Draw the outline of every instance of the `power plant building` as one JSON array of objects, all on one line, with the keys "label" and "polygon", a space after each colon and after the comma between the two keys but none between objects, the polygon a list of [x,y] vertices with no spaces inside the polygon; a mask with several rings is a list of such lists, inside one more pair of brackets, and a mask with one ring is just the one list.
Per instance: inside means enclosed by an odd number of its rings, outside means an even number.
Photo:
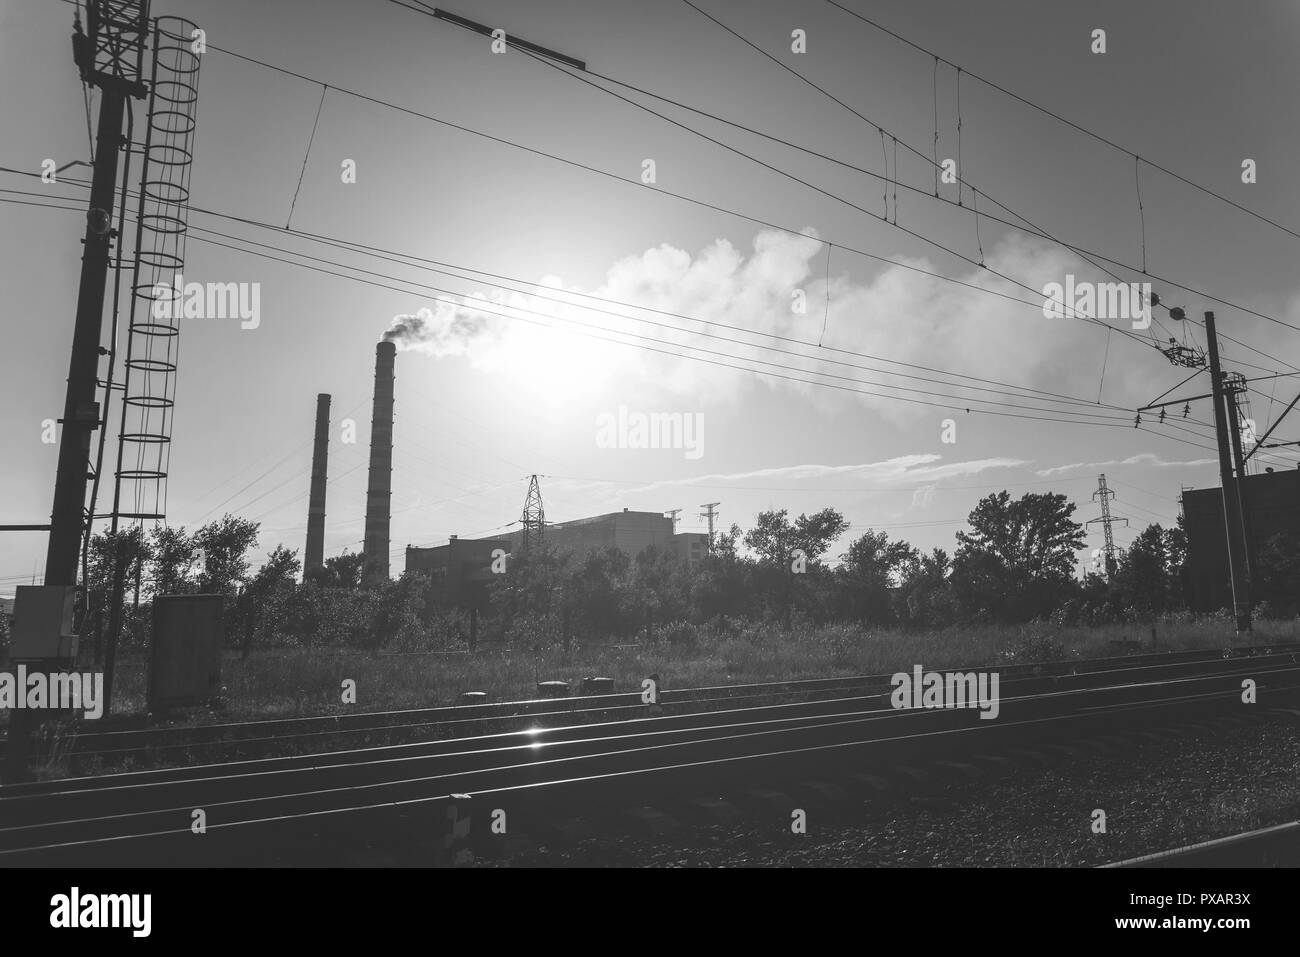
[{"label": "power plant building", "polygon": [[[1187,542],[1184,582],[1189,609],[1196,612],[1209,612],[1233,605],[1227,551],[1223,490],[1217,487],[1182,491],[1182,505]],[[1300,535],[1300,469],[1281,471],[1270,471],[1245,477],[1242,486],[1248,554],[1254,556],[1269,539],[1278,534]]]},{"label": "power plant building", "polygon": [[[708,534],[693,532],[675,533],[673,520],[663,513],[625,510],[548,526],[543,530],[543,543],[561,553],[569,553],[579,560],[594,551],[609,547],[616,548],[633,558],[652,545],[690,565],[695,565],[707,555]],[[424,548],[407,546],[405,569],[430,575],[433,598],[440,603],[462,607],[482,607],[491,573],[493,551],[501,548],[507,553],[517,552],[522,546],[523,533],[522,528],[505,536],[476,540],[453,537],[447,545]]]},{"label": "power plant building", "polygon": [[406,550],[406,571],[424,573],[430,580],[430,598],[439,605],[481,610],[487,607],[487,586],[493,577],[492,566],[495,554],[509,553],[511,544],[508,538],[474,539],[461,539],[453,535],[447,545],[425,548],[408,546]]},{"label": "power plant building", "polygon": [[[656,512],[625,510],[548,526],[544,530],[543,541],[561,552],[570,552],[580,558],[592,551],[613,546],[633,558],[651,545],[676,555],[681,561],[692,565],[702,560],[707,552],[708,536],[703,533],[675,533],[673,520],[664,514]],[[518,548],[522,541],[522,530],[510,534],[512,546]]]}]

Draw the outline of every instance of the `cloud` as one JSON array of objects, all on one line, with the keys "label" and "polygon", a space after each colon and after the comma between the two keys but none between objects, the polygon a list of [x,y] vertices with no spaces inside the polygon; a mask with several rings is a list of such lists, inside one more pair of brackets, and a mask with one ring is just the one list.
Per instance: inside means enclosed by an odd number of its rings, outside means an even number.
[{"label": "cloud", "polygon": [[[991,458],[938,464],[941,456],[934,454],[914,454],[871,463],[848,465],[807,464],[727,473],[714,473],[688,478],[665,480],[625,489],[622,494],[636,494],[667,487],[687,487],[704,484],[717,485],[764,479],[807,482],[810,492],[818,489],[817,480],[853,476],[862,478],[861,491],[876,491],[920,484],[932,492],[938,482],[951,477],[974,475],[991,469],[1014,468],[1030,464],[1024,460],[1008,458]],[[615,484],[596,480],[581,480],[575,488],[597,488]],[[758,491],[770,486],[755,486]]]},{"label": "cloud", "polygon": [[1124,459],[1075,463],[1036,470],[1035,474],[1041,477],[1048,477],[1080,469],[1094,470],[1098,468],[1113,466],[1143,466],[1167,468],[1172,467],[1193,467],[1216,464],[1217,459],[1210,458],[1182,461],[1167,461],[1152,453],[1140,453]]},{"label": "cloud", "polygon": [[[695,255],[666,243],[615,261],[595,289],[572,288],[553,276],[525,289],[475,291],[441,299],[412,316],[398,316],[388,334],[407,347],[441,357],[460,356],[484,371],[534,377],[549,368],[571,378],[580,373],[588,389],[605,383],[643,402],[688,395],[697,403],[740,400],[757,388],[812,398],[821,411],[862,404],[898,426],[922,416],[977,407],[980,400],[1030,408],[1030,415],[1107,413],[1090,402],[1061,409],[1034,391],[1095,396],[1106,347],[1105,330],[1079,320],[1044,318],[1036,290],[1073,272],[1080,281],[1094,277],[1092,267],[1042,240],[1010,234],[987,252],[988,271],[974,267],[950,274],[961,286],[924,273],[941,271],[924,256],[882,266],[837,250],[828,283],[825,271],[826,247],[809,228],[803,235],[762,229],[746,255],[726,239],[715,240]],[[1115,336],[1108,358],[1105,400],[1128,408],[1149,397],[1151,361],[1164,362],[1148,347]],[[974,381],[976,377],[1020,386],[1009,395],[984,390],[1006,388]],[[1024,282],[1028,289],[994,276],[994,270]],[[957,380],[925,369],[942,369],[967,376]]]}]

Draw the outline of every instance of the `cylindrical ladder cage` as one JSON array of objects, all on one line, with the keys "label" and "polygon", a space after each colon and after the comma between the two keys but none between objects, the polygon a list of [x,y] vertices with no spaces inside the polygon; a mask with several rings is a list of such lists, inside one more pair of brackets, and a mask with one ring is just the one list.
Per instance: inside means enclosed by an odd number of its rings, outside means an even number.
[{"label": "cylindrical ladder cage", "polygon": [[194,51],[196,25],[179,17],[157,17],[153,22],[153,51],[148,120],[145,129],[124,371],[113,516],[160,519],[165,515],[180,328],[184,302],[183,279],[200,55]]}]

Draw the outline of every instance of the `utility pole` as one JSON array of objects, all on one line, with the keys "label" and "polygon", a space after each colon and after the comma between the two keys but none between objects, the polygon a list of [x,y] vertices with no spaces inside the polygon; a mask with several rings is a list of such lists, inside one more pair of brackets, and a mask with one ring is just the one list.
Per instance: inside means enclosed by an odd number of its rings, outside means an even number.
[{"label": "utility pole", "polygon": [[678,516],[683,509],[671,509],[664,514],[668,517],[672,520],[673,535],[677,533]]},{"label": "utility pole", "polygon": [[700,513],[700,517],[707,519],[708,533],[707,554],[712,555],[713,551],[715,519],[717,514],[716,509],[721,504],[716,502],[701,505],[706,511]]},{"label": "utility pole", "polygon": [[76,585],[77,563],[86,522],[85,501],[90,461],[91,433],[101,425],[101,409],[96,399],[106,281],[112,243],[117,236],[112,223],[125,102],[128,94],[142,99],[146,92],[140,80],[142,49],[148,26],[148,2],[116,3],[103,0],[88,5],[89,36],[81,33],[79,21],[74,36],[74,54],[85,82],[102,90],[93,175],[86,226],[78,299],[61,434],[45,576],[46,585]]},{"label": "utility pole", "polygon": [[[1235,415],[1230,428],[1227,412],[1228,405],[1219,358],[1214,312],[1206,311],[1204,315],[1211,380],[1215,426],[1219,458],[1224,507],[1224,517],[1237,637],[1241,639],[1252,632],[1250,586],[1250,577],[1243,532],[1240,487],[1234,472],[1234,436],[1236,432]],[[1235,446],[1237,462],[1241,462],[1240,453],[1240,438],[1236,436]]]},{"label": "utility pole", "polygon": [[[86,491],[90,476],[92,433],[102,425],[103,411],[97,399],[105,291],[113,241],[119,238],[111,223],[116,200],[119,155],[123,147],[123,120],[127,95],[142,99],[147,94],[142,78],[144,44],[149,28],[149,0],[92,0],[86,4],[87,32],[83,33],[79,13],[74,22],[73,51],[83,82],[101,90],[91,191],[87,213],[74,330],[63,413],[44,580],[45,587],[75,589],[82,539],[91,518],[86,511]],[[12,710],[7,758],[7,776],[13,779],[25,778],[33,720],[29,709]],[[72,663],[58,657],[32,661],[36,667],[56,671]]]},{"label": "utility pole", "polygon": [[1242,534],[1246,573],[1249,580],[1256,565],[1256,557],[1253,552],[1252,537],[1247,520],[1248,505],[1245,484],[1246,471],[1242,440],[1242,420],[1237,397],[1246,390],[1245,378],[1238,373],[1225,377],[1224,391],[1236,482],[1238,511]]}]

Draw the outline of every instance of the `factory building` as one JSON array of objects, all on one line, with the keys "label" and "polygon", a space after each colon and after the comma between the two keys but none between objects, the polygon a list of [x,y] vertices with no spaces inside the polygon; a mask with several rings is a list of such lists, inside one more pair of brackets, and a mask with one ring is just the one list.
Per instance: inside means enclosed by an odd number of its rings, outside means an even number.
[{"label": "factory building", "polygon": [[[580,559],[591,551],[613,546],[633,558],[649,546],[657,546],[661,551],[670,552],[690,566],[702,561],[707,552],[708,535],[701,533],[674,533],[674,520],[659,512],[632,511],[626,508],[621,511],[547,526],[544,532],[544,542],[562,552],[570,552]],[[510,534],[511,546],[518,549],[522,540],[522,530]]]},{"label": "factory building", "polygon": [[[1208,612],[1233,605],[1227,551],[1223,491],[1218,487],[1182,491],[1182,506],[1187,539],[1187,554],[1184,569],[1184,581],[1189,609],[1198,612]],[[1246,476],[1242,484],[1248,551],[1253,555],[1266,541],[1278,534],[1300,535],[1300,470],[1270,471]]]},{"label": "factory building", "polygon": [[[545,544],[580,559],[591,552],[608,547],[616,548],[633,558],[651,545],[676,555],[678,559],[692,566],[702,561],[707,553],[708,534],[691,532],[675,533],[673,520],[662,513],[624,510],[546,527],[542,537]],[[522,529],[505,536],[478,540],[453,537],[447,545],[425,548],[407,546],[406,569],[430,575],[432,597],[440,604],[469,608],[485,606],[487,584],[491,579],[492,552],[499,548],[511,553],[522,547]]]},{"label": "factory building", "polygon": [[447,545],[425,548],[408,546],[406,550],[406,571],[426,574],[430,580],[430,597],[435,603],[444,606],[483,610],[487,603],[487,586],[492,577],[493,552],[499,549],[508,553],[512,544],[506,538],[478,539],[461,539],[453,535]]}]

